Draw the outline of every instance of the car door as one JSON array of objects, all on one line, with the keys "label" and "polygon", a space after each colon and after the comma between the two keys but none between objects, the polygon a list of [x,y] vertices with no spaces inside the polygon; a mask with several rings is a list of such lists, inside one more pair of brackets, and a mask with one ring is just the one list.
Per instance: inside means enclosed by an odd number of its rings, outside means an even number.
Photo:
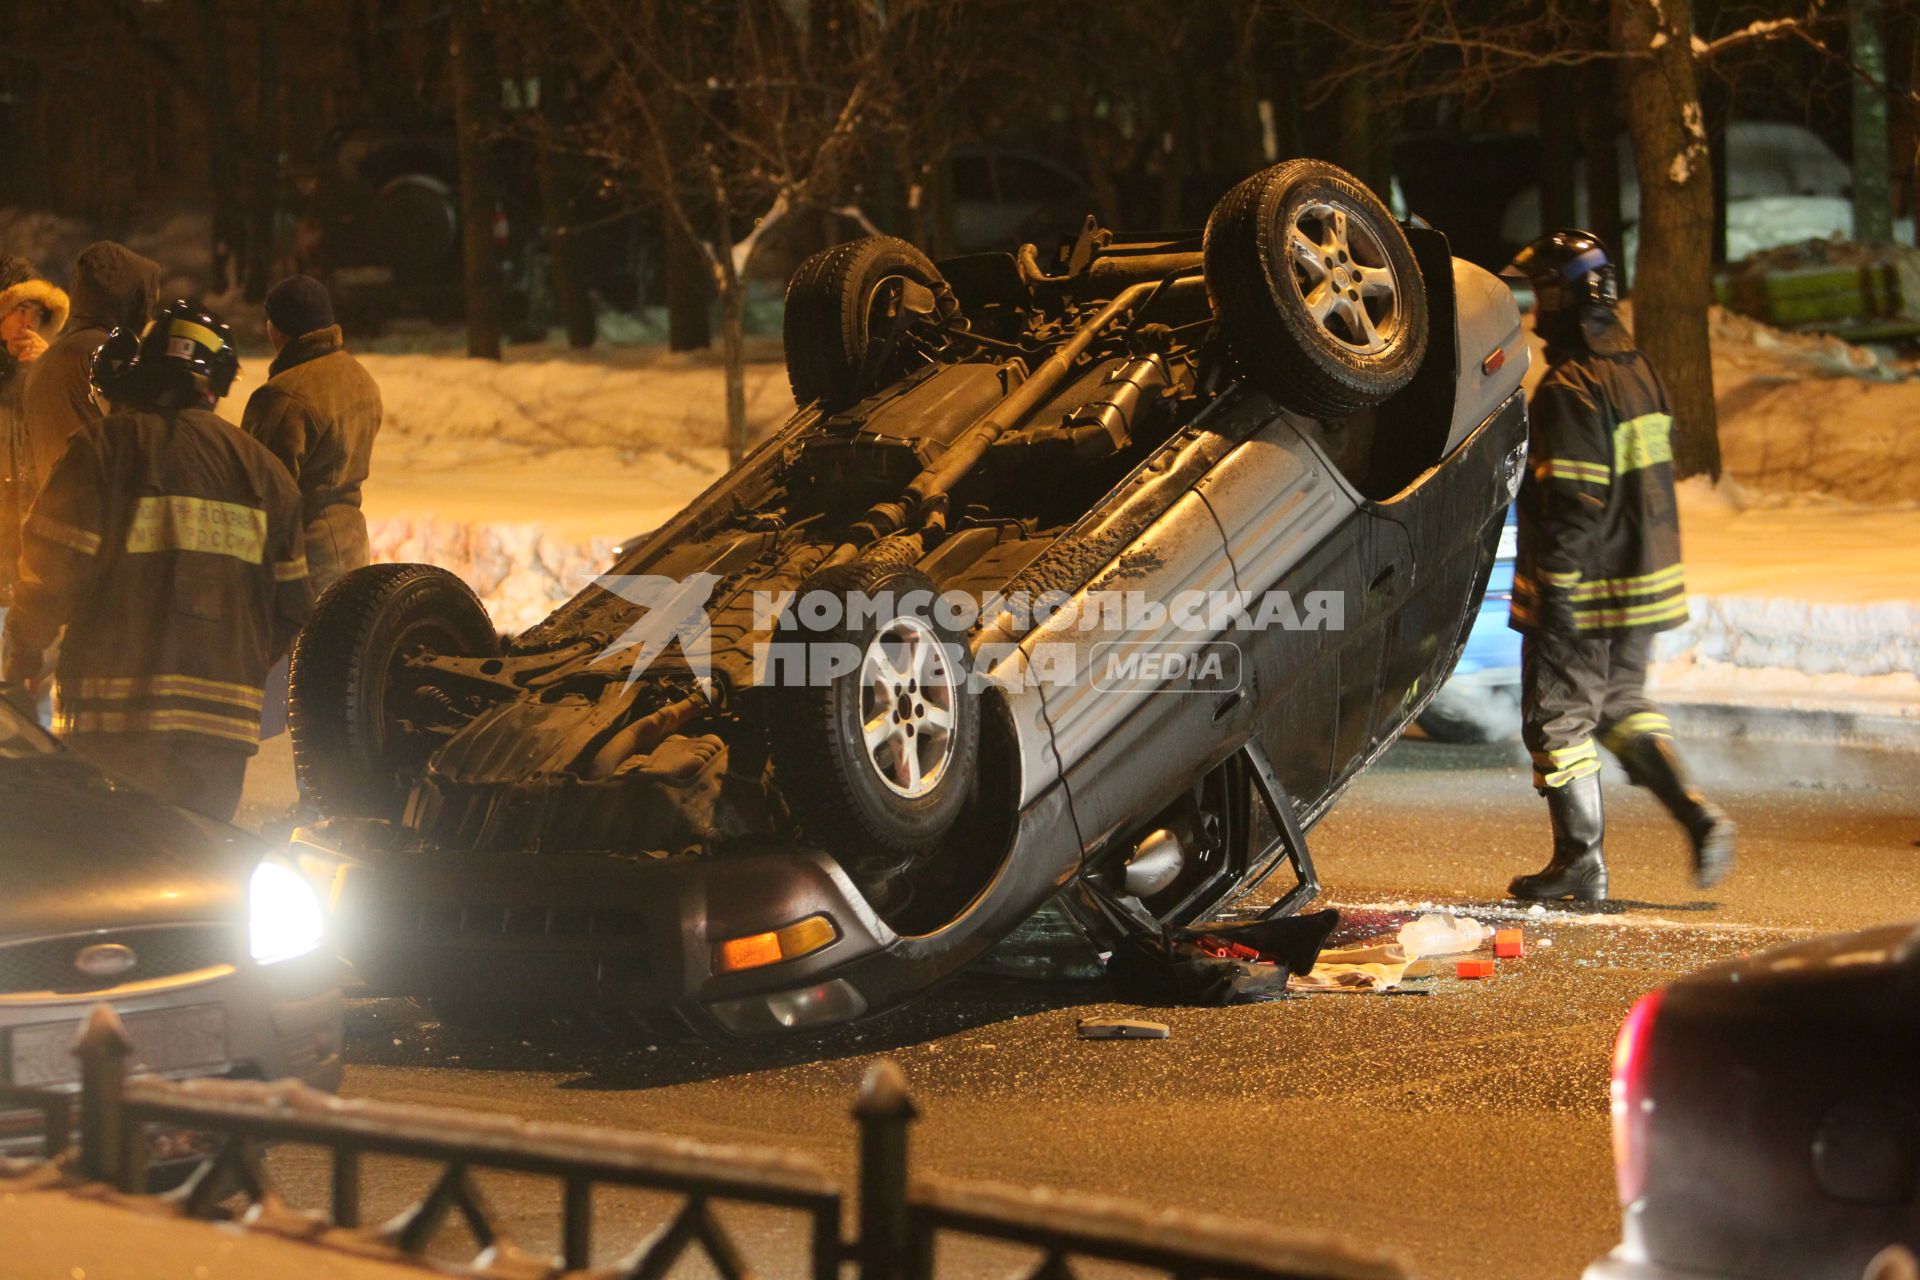
[{"label": "car door", "polygon": [[[1157,812],[1243,740],[1250,701],[1242,685],[1247,673],[1220,647],[1221,631],[1177,608],[1183,601],[1232,596],[1235,578],[1219,528],[1203,499],[1190,490],[1179,497],[1060,610],[1021,642],[1031,676],[1042,695],[1083,848],[1092,849]],[[1145,609],[1147,616],[1120,626],[1094,609]],[[1171,670],[1170,661],[1211,653],[1223,659],[1217,663]]]},{"label": "car door", "polygon": [[1390,739],[1446,675],[1474,620],[1497,547],[1506,509],[1524,455],[1525,405],[1517,393],[1486,421],[1453,458],[1389,501],[1369,505],[1384,537],[1390,528],[1400,544],[1417,549],[1404,596],[1380,602],[1389,613],[1385,620],[1381,678],[1372,735],[1377,742]]}]

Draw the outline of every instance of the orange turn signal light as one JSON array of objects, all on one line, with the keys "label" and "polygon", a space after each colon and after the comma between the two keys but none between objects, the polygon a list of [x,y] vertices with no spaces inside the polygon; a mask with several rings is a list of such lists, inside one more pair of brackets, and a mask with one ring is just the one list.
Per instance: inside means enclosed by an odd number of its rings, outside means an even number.
[{"label": "orange turn signal light", "polygon": [[838,939],[838,931],[830,918],[823,914],[817,914],[777,930],[726,940],[714,947],[714,970],[720,973],[736,972],[770,965],[803,957],[819,951]]}]

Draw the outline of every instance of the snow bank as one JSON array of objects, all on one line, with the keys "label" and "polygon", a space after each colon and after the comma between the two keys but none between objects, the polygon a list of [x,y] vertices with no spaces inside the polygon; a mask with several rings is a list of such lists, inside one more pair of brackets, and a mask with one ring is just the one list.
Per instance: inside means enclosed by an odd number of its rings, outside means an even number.
[{"label": "snow bank", "polygon": [[[517,347],[500,363],[431,354],[368,354],[362,359],[382,389],[385,418],[365,496],[375,559],[430,562],[451,568],[474,586],[503,630],[516,631],[533,624],[610,564],[615,545],[659,525],[726,470],[724,392],[721,369],[710,354],[671,355],[657,349],[586,353]],[[765,346],[753,348],[747,379],[749,421],[756,439],[783,421],[794,409],[782,366]]]},{"label": "snow bank", "polygon": [[369,530],[374,560],[385,562],[430,563],[449,569],[466,581],[481,597],[497,627],[512,634],[534,625],[612,563],[617,540],[611,537],[573,539],[552,537],[542,524],[478,524],[406,515],[370,521]]}]

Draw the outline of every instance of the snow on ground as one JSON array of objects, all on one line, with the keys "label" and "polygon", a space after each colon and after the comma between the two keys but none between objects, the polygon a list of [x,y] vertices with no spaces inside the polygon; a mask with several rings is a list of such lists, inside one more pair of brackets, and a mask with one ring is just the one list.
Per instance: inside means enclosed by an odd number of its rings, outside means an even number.
[{"label": "snow on ground", "polygon": [[[1672,696],[1724,699],[1730,691],[1775,701],[1873,702],[1920,711],[1920,503],[1886,504],[1920,491],[1920,387],[1904,365],[1834,340],[1785,335],[1733,316],[1715,314],[1715,371],[1730,478],[1716,489],[1697,479],[1681,486],[1683,528],[1694,620],[1662,641],[1658,678]],[[723,386],[712,355],[673,356],[651,347],[581,353],[517,347],[498,365],[444,352],[366,355],[388,407],[366,503],[378,558],[443,563],[473,583],[505,630],[529,626],[609,564],[614,545],[658,525],[725,470]],[[755,343],[748,373],[749,410],[756,435],[772,429],[792,410],[776,343]]]},{"label": "snow on ground", "polygon": [[[499,364],[443,354],[367,355],[363,359],[382,389],[386,415],[365,500],[376,558],[441,563],[474,584],[503,628],[517,631],[537,621],[609,564],[615,544],[655,528],[726,469],[724,394],[720,365],[710,354],[672,355],[653,348],[586,354],[517,347]],[[756,348],[747,373],[748,411],[756,438],[781,422],[794,408],[776,349]]]}]

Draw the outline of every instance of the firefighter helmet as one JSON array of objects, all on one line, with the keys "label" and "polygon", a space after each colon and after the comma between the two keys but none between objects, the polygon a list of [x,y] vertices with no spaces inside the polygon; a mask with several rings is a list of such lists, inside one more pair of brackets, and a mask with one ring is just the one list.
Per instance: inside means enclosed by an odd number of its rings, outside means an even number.
[{"label": "firefighter helmet", "polygon": [[161,308],[131,346],[118,330],[95,357],[94,385],[110,400],[155,407],[186,407],[202,396],[223,397],[230,390],[240,367],[229,326],[221,318],[182,299]]},{"label": "firefighter helmet", "polygon": [[1604,243],[1590,231],[1564,228],[1539,238],[1520,251],[1501,274],[1506,277],[1528,280],[1533,289],[1539,313],[1574,312],[1588,305],[1613,306],[1618,300],[1618,272]]}]

